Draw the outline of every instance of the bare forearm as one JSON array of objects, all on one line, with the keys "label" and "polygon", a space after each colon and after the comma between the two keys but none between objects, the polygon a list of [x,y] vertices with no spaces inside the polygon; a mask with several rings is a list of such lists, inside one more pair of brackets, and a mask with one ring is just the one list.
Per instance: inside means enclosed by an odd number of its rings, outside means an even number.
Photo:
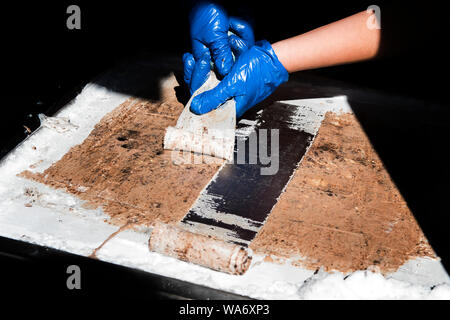
[{"label": "bare forearm", "polygon": [[380,30],[376,28],[371,29],[367,27],[367,21],[373,14],[364,11],[298,36],[274,43],[272,46],[278,58],[288,72],[292,72],[329,66],[354,62],[370,59],[376,56],[379,47],[380,37]]}]

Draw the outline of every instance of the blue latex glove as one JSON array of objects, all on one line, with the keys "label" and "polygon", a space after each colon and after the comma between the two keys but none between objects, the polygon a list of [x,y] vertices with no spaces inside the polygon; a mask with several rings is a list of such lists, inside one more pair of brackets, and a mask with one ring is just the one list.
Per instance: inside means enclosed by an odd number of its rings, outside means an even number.
[{"label": "blue latex glove", "polygon": [[[229,29],[233,34],[228,37],[229,42],[231,49],[235,56],[239,56],[243,52],[247,50],[252,47],[255,43],[254,34],[253,30],[250,24],[243,20],[239,18],[235,17],[230,17],[229,22]],[[232,63],[234,65],[234,58]],[[229,69],[231,70],[232,64]]]},{"label": "blue latex glove", "polygon": [[289,76],[287,71],[278,59],[269,42],[264,40],[259,42],[248,50],[241,53],[237,59],[230,72],[214,89],[205,92],[197,96],[192,100],[190,108],[193,113],[198,114],[203,114],[215,109],[229,99],[234,98],[236,103],[236,111],[237,117],[242,116],[249,109],[269,96],[281,84],[287,81]]},{"label": "blue latex glove", "polygon": [[[196,57],[190,53],[185,53],[183,56],[184,72],[184,79],[189,87],[191,95],[207,80],[211,66],[211,57],[209,49],[205,46],[201,55]],[[243,52],[247,50],[254,45],[254,36],[253,31],[250,25],[242,19],[234,17],[229,18],[229,27],[226,32],[230,31],[234,34],[226,37],[229,44],[229,50],[234,53],[235,56],[239,56]]]},{"label": "blue latex glove", "polygon": [[251,39],[250,47],[254,43],[253,32],[251,30],[246,30],[248,25],[241,20],[233,18],[229,18],[227,14],[223,8],[215,4],[209,3],[201,3],[194,8],[190,15],[190,31],[192,43],[193,56],[196,61],[200,60],[204,56],[205,52],[209,50],[217,70],[221,76],[225,76],[230,71],[234,61],[227,32],[236,28],[236,34],[244,35],[247,42]]}]

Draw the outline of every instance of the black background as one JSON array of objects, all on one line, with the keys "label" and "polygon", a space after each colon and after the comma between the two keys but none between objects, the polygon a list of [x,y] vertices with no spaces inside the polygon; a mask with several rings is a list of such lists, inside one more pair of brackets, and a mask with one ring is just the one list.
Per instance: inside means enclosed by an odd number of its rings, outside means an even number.
[{"label": "black background", "polygon": [[[191,3],[184,1],[63,1],[54,2],[18,1],[1,5],[2,53],[2,116],[0,146],[2,156],[26,136],[24,125],[34,130],[39,124],[37,114],[42,112],[49,115],[78,92],[89,79],[112,66],[116,62],[143,51],[181,56],[190,49],[188,14]],[[277,1],[227,1],[223,3],[230,14],[244,17],[254,25],[256,39],[266,39],[272,42],[296,35],[366,9],[371,4],[380,5],[382,16],[382,56],[373,61],[317,70],[312,73],[361,87],[365,87],[416,99],[426,104],[435,104],[448,109],[448,48],[449,29],[445,1],[410,2],[354,1]],[[436,116],[429,121],[439,123],[439,130],[422,134],[418,132],[413,136],[416,141],[408,138],[411,118],[400,121],[398,132],[403,132],[396,141],[404,146],[399,148],[382,144],[385,134],[375,126],[365,128],[428,238],[449,271],[449,248],[447,216],[450,212],[447,200],[450,189],[448,183],[450,176],[447,164],[448,133],[450,119]],[[66,26],[67,6],[77,4],[81,9],[81,30],[68,30]],[[429,164],[413,160],[416,154],[431,148],[433,152]],[[438,143],[425,144],[438,136]],[[406,156],[404,150],[411,150]]]},{"label": "black background", "polygon": [[[2,136],[6,137],[23,129],[22,125],[29,121],[28,114],[45,110],[69,89],[81,84],[109,66],[115,61],[143,50],[180,55],[190,50],[188,14],[189,8],[195,1],[64,1],[51,2],[17,1],[2,5],[2,70],[5,110],[12,114],[8,122],[1,130]],[[384,2],[356,1],[278,1],[222,1],[230,15],[237,15],[245,18],[253,24],[257,39],[266,39],[272,42],[296,35],[366,9],[371,4],[380,5],[382,14],[382,43],[383,51],[395,53],[380,60],[319,70],[317,73],[367,86],[427,99],[445,99],[447,86],[446,75],[449,66],[447,54],[448,26],[445,2],[433,1],[417,3],[409,1]],[[81,30],[68,30],[66,26],[66,9],[72,3],[81,7]]]},{"label": "black background", "polygon": [[[37,125],[37,113],[47,110],[72,89],[82,85],[90,78],[109,67],[116,61],[133,55],[143,50],[161,54],[181,55],[190,49],[188,14],[189,9],[195,1],[67,1],[60,1],[39,3],[34,1],[14,2],[2,5],[2,44],[3,111],[9,114],[8,121],[1,126],[1,136],[6,139],[15,134],[23,134],[23,124],[32,127]],[[333,78],[387,91],[430,100],[446,101],[448,61],[447,53],[448,29],[445,2],[431,1],[419,3],[401,1],[393,2],[343,1],[292,1],[278,0],[273,2],[263,1],[222,1],[230,14],[244,17],[253,24],[257,40],[266,39],[272,42],[296,35],[366,9],[371,4],[380,5],[382,14],[382,51],[388,53],[378,60],[350,65],[322,69],[315,72]],[[66,26],[66,9],[72,3],[81,7],[81,30],[68,30]]]}]

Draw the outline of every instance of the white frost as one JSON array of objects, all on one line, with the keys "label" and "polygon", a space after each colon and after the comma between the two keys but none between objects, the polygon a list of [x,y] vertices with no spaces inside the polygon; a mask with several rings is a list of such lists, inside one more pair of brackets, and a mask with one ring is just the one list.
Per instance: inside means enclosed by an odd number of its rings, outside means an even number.
[{"label": "white frost", "polygon": [[329,274],[322,271],[308,280],[299,290],[299,298],[304,299],[407,299],[450,299],[450,284],[442,284],[432,287],[428,287],[394,279],[387,279],[380,274],[369,271],[358,271],[346,276],[340,273]]}]

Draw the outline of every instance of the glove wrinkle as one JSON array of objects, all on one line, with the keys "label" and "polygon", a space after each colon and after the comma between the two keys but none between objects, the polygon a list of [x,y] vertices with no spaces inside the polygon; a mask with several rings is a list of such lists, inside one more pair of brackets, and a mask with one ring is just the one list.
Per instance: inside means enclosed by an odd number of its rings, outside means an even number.
[{"label": "glove wrinkle", "polygon": [[[191,27],[190,30],[192,45],[192,58],[189,56],[183,56],[184,70],[185,74],[184,79],[188,86],[191,94],[201,87],[207,79],[212,67],[207,65],[214,61],[214,67],[218,75],[221,79],[229,73],[234,63],[233,53],[236,58],[254,45],[254,37],[252,27],[245,21],[235,17],[228,17],[223,8],[215,4],[209,3],[203,3],[196,6],[192,11],[189,18]],[[228,35],[231,30],[235,34]]]},{"label": "glove wrinkle", "polygon": [[224,77],[218,86],[195,97],[191,103],[191,109],[193,113],[201,114],[208,112],[218,107],[227,100],[234,98],[236,102],[236,114],[239,118],[249,109],[269,96],[281,84],[287,81],[289,77],[288,73],[277,57],[271,46],[267,41],[264,40],[259,42],[239,56],[228,75]]}]

